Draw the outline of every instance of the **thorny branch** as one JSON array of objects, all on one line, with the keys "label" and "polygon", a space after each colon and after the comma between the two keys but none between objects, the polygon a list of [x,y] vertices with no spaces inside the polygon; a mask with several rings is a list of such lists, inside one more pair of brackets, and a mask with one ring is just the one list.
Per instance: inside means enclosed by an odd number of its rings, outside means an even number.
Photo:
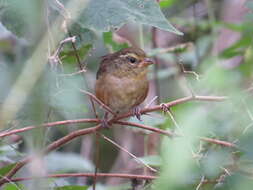
[{"label": "thorny branch", "polygon": [[[223,101],[228,99],[227,97],[217,96],[189,96],[182,98],[166,103],[161,104],[163,105],[158,105],[140,110],[140,113],[143,114],[150,112],[161,110],[163,109],[165,104],[168,108],[173,106],[191,101],[212,101],[216,102]],[[93,133],[102,129],[100,124],[96,125],[98,126],[83,129],[75,131],[55,141],[48,146],[43,152],[44,155],[58,148],[76,138],[85,135]],[[71,124],[78,123],[100,123],[100,119],[80,119],[78,120],[72,120],[60,121],[43,124],[39,126],[30,126],[20,129],[13,130],[8,132],[4,132],[0,133],[0,137],[3,137],[27,131],[39,127],[51,127],[61,125]],[[122,119],[132,116],[132,112],[128,112],[128,113],[120,115],[114,117],[107,122],[110,124],[116,123],[118,124],[131,126],[140,128],[148,130],[169,136],[173,136],[173,133],[144,125],[131,122],[119,121]],[[11,177],[20,169],[25,165],[31,161],[32,161],[32,157],[28,157],[22,161],[18,162],[16,166],[5,176],[0,181],[0,185],[11,181]],[[205,141],[217,144],[230,147],[236,147],[234,144],[227,142],[213,139],[205,138],[199,138]]]},{"label": "thorny branch", "polygon": [[[135,179],[152,180],[157,178],[156,176],[144,175],[125,174],[120,173],[97,173],[97,177],[109,177],[124,178]],[[59,178],[76,177],[94,177],[94,173],[67,173],[65,174],[53,174],[45,176],[41,176],[40,178]],[[15,182],[29,180],[35,179],[32,177],[25,177],[23,178],[14,178],[10,181]]]}]

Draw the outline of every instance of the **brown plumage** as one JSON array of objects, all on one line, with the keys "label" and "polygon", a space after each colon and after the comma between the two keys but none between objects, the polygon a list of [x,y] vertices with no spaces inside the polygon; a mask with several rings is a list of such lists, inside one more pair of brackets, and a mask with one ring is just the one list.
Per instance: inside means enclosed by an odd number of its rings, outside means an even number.
[{"label": "brown plumage", "polygon": [[126,112],[142,103],[145,99],[148,93],[149,85],[147,78],[147,66],[153,63],[150,59],[147,58],[145,52],[139,48],[129,47],[131,48],[126,48],[114,53],[103,56],[99,69],[97,73],[97,78],[95,87],[95,91],[97,98],[101,100],[105,104],[111,108],[115,113],[122,113]]}]

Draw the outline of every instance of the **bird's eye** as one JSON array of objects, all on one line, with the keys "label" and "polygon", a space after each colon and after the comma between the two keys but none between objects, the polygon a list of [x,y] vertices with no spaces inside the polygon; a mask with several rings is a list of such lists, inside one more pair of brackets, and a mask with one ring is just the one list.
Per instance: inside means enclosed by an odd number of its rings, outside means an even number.
[{"label": "bird's eye", "polygon": [[137,59],[133,57],[128,57],[128,60],[132,63],[136,63],[137,61]]}]

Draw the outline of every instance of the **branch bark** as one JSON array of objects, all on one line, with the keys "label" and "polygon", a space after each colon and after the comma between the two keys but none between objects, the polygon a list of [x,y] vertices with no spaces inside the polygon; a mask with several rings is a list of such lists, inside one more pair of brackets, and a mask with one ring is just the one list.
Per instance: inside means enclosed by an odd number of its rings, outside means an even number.
[{"label": "branch bark", "polygon": [[[157,178],[156,176],[144,175],[125,174],[119,173],[97,173],[97,177],[107,177],[124,178],[133,179],[148,180],[152,180]],[[76,173],[70,174],[72,173],[68,173],[64,174],[53,174],[45,176],[40,177],[43,178],[58,178],[75,177],[95,177],[94,173]],[[29,180],[35,179],[32,177],[25,177],[23,178],[15,178],[10,180],[9,182],[15,182]]]},{"label": "branch bark", "polygon": [[[223,101],[228,99],[227,97],[219,96],[190,96],[182,98],[167,103],[140,110],[140,113],[143,114],[163,109],[164,105],[168,107],[174,106],[180,104],[191,101],[213,101],[218,102]],[[96,125],[98,126],[83,129],[72,132],[69,134],[50,144],[43,152],[44,155],[54,150],[76,138],[80,136],[90,134],[102,129],[100,124]],[[81,119],[79,120],[72,120],[60,121],[43,124],[39,126],[29,126],[22,129],[13,130],[8,132],[4,132],[0,133],[0,137],[9,136],[9,135],[24,132],[33,129],[37,127],[49,127],[68,124],[81,123],[85,123],[87,122],[92,123],[97,123],[101,121],[97,119]],[[116,123],[123,125],[133,126],[169,136],[173,136],[173,133],[144,125],[131,122],[119,121],[120,120],[132,116],[132,112],[127,112],[129,113],[124,114],[114,117],[107,122],[111,124]],[[18,162],[16,166],[6,175],[0,179],[0,185],[6,183],[11,180],[10,178],[20,169],[25,165],[31,161],[32,161],[32,157],[28,157],[22,161]],[[233,144],[228,142],[203,137],[199,139],[206,141],[217,144],[230,147],[237,147]]]}]

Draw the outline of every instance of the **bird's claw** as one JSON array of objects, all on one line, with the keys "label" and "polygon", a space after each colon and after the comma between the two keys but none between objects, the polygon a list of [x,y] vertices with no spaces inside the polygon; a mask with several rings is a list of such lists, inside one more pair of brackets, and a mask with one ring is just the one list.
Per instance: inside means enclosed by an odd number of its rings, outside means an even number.
[{"label": "bird's claw", "polygon": [[101,127],[107,129],[109,129],[109,125],[108,120],[104,119],[102,119],[101,122]]},{"label": "bird's claw", "polygon": [[108,118],[108,112],[106,112],[102,120],[101,121],[101,127],[107,129],[109,129],[110,123],[109,125]]},{"label": "bird's claw", "polygon": [[134,107],[132,111],[133,116],[135,116],[140,122],[141,120],[141,115],[140,108],[138,107]]},{"label": "bird's claw", "polygon": [[161,104],[162,110],[165,114],[166,113],[170,111],[170,107],[163,103]]}]

